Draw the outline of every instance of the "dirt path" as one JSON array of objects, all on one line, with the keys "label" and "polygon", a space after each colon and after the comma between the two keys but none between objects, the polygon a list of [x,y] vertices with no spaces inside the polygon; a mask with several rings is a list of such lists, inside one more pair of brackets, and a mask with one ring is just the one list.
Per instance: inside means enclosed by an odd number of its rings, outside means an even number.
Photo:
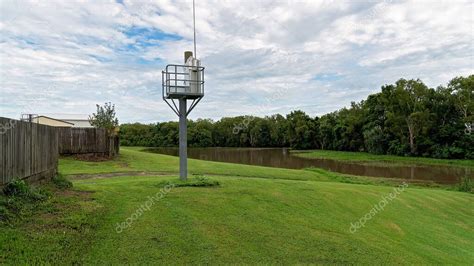
[{"label": "dirt path", "polygon": [[158,176],[173,175],[173,173],[165,172],[140,171],[129,171],[127,172],[119,172],[105,173],[83,174],[74,174],[68,175],[69,178],[73,180],[90,179],[98,179],[115,177],[124,176]]}]

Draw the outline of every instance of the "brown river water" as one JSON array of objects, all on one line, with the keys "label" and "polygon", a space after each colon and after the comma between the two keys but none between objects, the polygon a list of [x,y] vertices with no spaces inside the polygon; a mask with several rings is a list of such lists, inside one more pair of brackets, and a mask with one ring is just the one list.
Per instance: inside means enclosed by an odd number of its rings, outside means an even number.
[{"label": "brown river water", "polygon": [[[316,167],[335,172],[352,175],[389,178],[400,178],[412,181],[425,181],[443,184],[454,184],[460,181],[461,177],[466,176],[474,177],[474,172],[473,168],[463,167],[420,165],[401,165],[381,164],[373,165],[355,162],[351,162],[328,159],[301,158],[290,154],[290,150],[285,148],[188,148],[188,157],[195,159],[243,164],[264,166],[281,168],[300,169],[312,167]],[[175,156],[178,156],[178,148],[150,148],[145,151]]]}]

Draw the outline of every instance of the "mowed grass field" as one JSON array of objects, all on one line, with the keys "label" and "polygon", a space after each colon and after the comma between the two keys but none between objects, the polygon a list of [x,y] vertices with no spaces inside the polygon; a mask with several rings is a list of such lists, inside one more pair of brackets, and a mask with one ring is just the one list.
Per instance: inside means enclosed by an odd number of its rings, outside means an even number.
[{"label": "mowed grass field", "polygon": [[[59,171],[73,179],[73,190],[58,191],[32,215],[13,226],[2,226],[0,238],[0,263],[15,264],[19,263],[150,264],[225,263],[322,264],[349,263],[372,264],[455,264],[473,265],[474,261],[474,198],[472,194],[438,189],[414,187],[410,185],[380,211],[367,220],[364,226],[354,232],[350,230],[351,226],[369,213],[374,206],[394,191],[395,185],[376,185],[371,179],[355,178],[354,184],[350,183],[353,178],[323,171],[291,170],[193,160],[189,160],[190,173],[202,175],[219,182],[220,186],[206,187],[164,187],[165,182],[177,183],[178,158],[169,156],[142,152],[137,148],[122,148],[120,159],[104,162],[82,162],[71,158],[61,159]],[[113,173],[122,172],[122,176],[99,175],[93,176],[72,176],[78,174]],[[161,196],[145,211],[142,206],[159,194]],[[129,224],[118,230],[124,222]],[[191,175],[191,181],[199,178]]]}]

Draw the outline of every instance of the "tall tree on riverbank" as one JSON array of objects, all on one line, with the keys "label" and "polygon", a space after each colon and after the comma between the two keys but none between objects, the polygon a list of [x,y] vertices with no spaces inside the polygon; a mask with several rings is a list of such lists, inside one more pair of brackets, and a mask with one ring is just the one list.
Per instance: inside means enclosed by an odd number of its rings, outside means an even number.
[{"label": "tall tree on riverbank", "polygon": [[382,94],[383,100],[386,106],[387,114],[387,121],[390,125],[389,128],[395,135],[399,137],[401,143],[403,146],[405,137],[407,138],[411,154],[416,154],[416,139],[422,132],[426,132],[430,124],[431,113],[428,107],[429,95],[431,92],[429,88],[419,80],[407,80],[401,79],[394,85],[390,85],[382,87]]},{"label": "tall tree on riverbank", "polygon": [[448,88],[452,93],[455,99],[455,105],[461,114],[463,119],[465,123],[470,123],[474,122],[474,74],[466,78],[462,77],[457,77],[450,81],[448,85]]}]

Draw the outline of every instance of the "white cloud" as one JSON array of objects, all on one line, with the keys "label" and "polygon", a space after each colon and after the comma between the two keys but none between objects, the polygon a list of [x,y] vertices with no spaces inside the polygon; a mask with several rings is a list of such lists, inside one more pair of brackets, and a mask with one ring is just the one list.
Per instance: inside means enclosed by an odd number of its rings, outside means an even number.
[{"label": "white cloud", "polygon": [[[437,86],[458,75],[473,74],[474,26],[473,10],[474,4],[470,1],[399,1],[391,0],[369,1],[272,1],[263,0],[251,1],[197,1],[197,27],[198,55],[206,68],[206,96],[192,114],[192,118],[203,117],[219,118],[223,116],[246,114],[268,115],[275,112],[286,113],[299,107],[312,115],[320,115],[365,98],[368,94],[379,90],[381,85],[394,82],[399,78],[421,78],[430,86]],[[19,117],[21,112],[44,113],[90,113],[95,111],[95,104],[110,101],[116,104],[121,122],[136,121],[150,122],[176,119],[161,98],[161,70],[167,63],[181,63],[184,50],[192,50],[192,24],[191,1],[94,1],[86,1],[1,1],[0,6],[0,116]]]}]

